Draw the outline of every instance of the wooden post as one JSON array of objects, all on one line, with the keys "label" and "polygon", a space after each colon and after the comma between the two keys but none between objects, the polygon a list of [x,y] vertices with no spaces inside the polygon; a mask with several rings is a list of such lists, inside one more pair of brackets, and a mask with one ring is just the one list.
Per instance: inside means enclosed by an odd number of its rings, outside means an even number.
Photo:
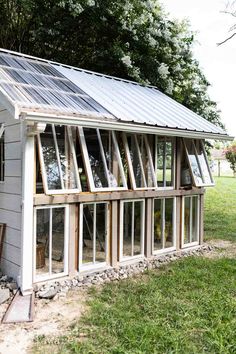
[{"label": "wooden post", "polygon": [[177,251],[180,250],[181,246],[182,227],[182,221],[181,223],[182,218],[181,217],[182,213],[181,200],[183,197],[176,197],[176,249]]},{"label": "wooden post", "polygon": [[69,266],[69,275],[72,276],[76,274],[78,270],[78,241],[77,243],[78,237],[78,219],[77,217],[78,207],[76,204],[72,204],[71,206],[70,204],[69,221],[69,256],[68,260]]},{"label": "wooden post", "polygon": [[116,267],[118,262],[118,224],[119,226],[118,219],[118,201],[112,201],[111,204],[111,226],[110,228],[111,232],[110,236],[111,244],[111,258],[110,256],[111,265],[112,267]]},{"label": "wooden post", "polygon": [[152,253],[152,211],[153,199],[149,198],[147,199],[146,200],[146,211],[145,216],[146,214],[145,223],[146,234],[145,241],[145,255],[147,258],[151,257]]},{"label": "wooden post", "polygon": [[27,136],[27,128],[25,124],[22,127],[22,143],[23,147],[22,162],[22,221],[21,254],[21,272],[20,279],[18,279],[22,294],[25,295],[32,293],[33,269],[33,256],[34,252],[33,229],[33,203],[34,181],[34,135]]},{"label": "wooden post", "polygon": [[[177,252],[181,247],[182,229],[182,198],[184,197],[176,197],[176,248]],[[176,138],[176,165],[175,186],[175,190],[179,190],[181,186],[181,159],[183,147],[182,143],[181,138]]]}]

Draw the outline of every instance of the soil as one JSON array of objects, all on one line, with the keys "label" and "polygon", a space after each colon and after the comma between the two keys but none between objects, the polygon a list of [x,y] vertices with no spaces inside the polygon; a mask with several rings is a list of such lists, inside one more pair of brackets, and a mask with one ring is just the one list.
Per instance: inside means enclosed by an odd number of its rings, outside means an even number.
[{"label": "soil", "polygon": [[[61,334],[65,334],[69,326],[79,319],[86,309],[86,302],[88,294],[86,289],[81,289],[74,291],[69,291],[66,298],[54,300],[36,300],[35,305],[35,317],[34,322],[30,323],[16,324],[0,324],[0,354],[27,354],[31,353],[30,348],[35,337],[41,335],[51,335],[56,336]],[[231,243],[230,241],[220,240],[208,241],[208,244],[214,246],[214,250],[205,254],[205,257],[212,258],[219,258],[223,257],[234,258],[236,257],[236,243]],[[9,305],[3,303],[0,307],[0,315],[2,318],[8,306]]]}]

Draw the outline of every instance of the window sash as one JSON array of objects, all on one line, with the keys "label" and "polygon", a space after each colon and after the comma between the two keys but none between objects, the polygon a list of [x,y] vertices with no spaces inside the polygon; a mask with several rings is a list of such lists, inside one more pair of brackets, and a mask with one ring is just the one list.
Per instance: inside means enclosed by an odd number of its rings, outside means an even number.
[{"label": "window sash", "polygon": [[[167,198],[155,198],[153,199],[152,216],[152,252],[154,254],[164,253],[167,251],[176,250],[176,198],[174,197],[169,197],[171,198],[165,197]],[[155,249],[154,240],[155,236],[155,232],[154,228],[155,228],[154,218],[154,214],[155,208],[154,209],[155,204],[155,200],[160,200],[161,202],[161,220],[160,218],[161,224],[161,243],[162,247],[159,249]],[[166,200],[169,200],[173,200],[172,209],[172,241],[173,245],[169,247],[164,247],[166,246],[165,241],[166,215]]]},{"label": "window sash", "polygon": [[[169,138],[165,136],[160,136],[156,135],[155,138],[155,174],[157,182],[158,189],[164,190],[170,189],[174,189],[175,185],[175,149],[176,145],[175,140],[174,138]],[[158,139],[159,139],[162,138],[164,143],[163,153],[162,158],[163,156],[163,186],[158,185]],[[169,141],[171,144],[171,185],[169,186],[166,185],[167,181],[166,177],[167,167],[166,169],[167,161],[167,152],[166,145]]]},{"label": "window sash", "polygon": [[[182,233],[181,231],[182,237],[182,248],[183,248],[200,244],[199,243],[200,237],[200,197],[195,195],[196,196],[186,196],[182,198]],[[185,214],[186,200],[188,198],[190,202],[189,212],[190,210],[189,221],[189,231],[188,229],[190,241],[185,243],[185,222],[186,222],[185,218]],[[196,221],[195,219],[196,227],[197,241],[193,240],[193,199],[197,200]]]},{"label": "window sash", "polygon": [[200,174],[200,178],[202,181],[201,183],[200,179],[198,182],[198,178],[194,172],[193,165],[191,161],[190,154],[187,147],[187,143],[186,139],[183,139],[183,143],[189,167],[193,182],[196,187],[209,186],[214,186],[214,182],[210,168],[205,149],[204,145],[202,140],[199,141],[199,145],[203,152],[203,157],[208,171],[210,183],[206,182],[206,177],[204,176],[203,167],[199,158],[199,154],[198,154],[195,141],[194,142],[194,139],[187,140],[192,144],[193,150],[193,155],[196,161],[198,169]]},{"label": "window sash", "polygon": [[[80,207],[80,213],[79,222],[80,226],[79,237],[79,252],[78,261],[79,271],[83,271],[91,269],[100,268],[106,266],[109,262],[108,256],[109,242],[110,217],[110,210],[109,206],[110,206],[109,202],[92,202],[90,203],[81,203],[79,209]],[[93,210],[93,233],[92,231],[93,237],[93,262],[83,263],[83,240],[84,218],[84,207],[88,205],[92,205],[94,209]],[[100,262],[96,261],[96,242],[98,237],[97,234],[97,205],[100,204],[105,205],[105,257],[105,261]]]},{"label": "window sash", "polygon": [[[33,281],[37,282],[61,277],[67,275],[68,275],[68,265],[69,253],[68,255],[69,249],[68,245],[69,243],[69,205],[65,204],[60,205],[50,205],[38,206],[34,208],[34,246],[33,244],[34,250],[33,273]],[[36,255],[37,237],[37,210],[42,210],[45,209],[49,209],[49,255],[48,259],[49,263],[49,270],[47,273],[37,274],[36,271],[36,261],[37,253]],[[53,241],[52,234],[52,224],[53,220],[52,217],[52,213],[53,209],[64,209],[64,240],[63,247],[64,259],[63,257],[64,263],[64,271],[59,273],[52,273],[52,242]]]},{"label": "window sash", "polygon": [[[119,241],[120,239],[119,255],[119,259],[122,263],[122,261],[144,257],[144,242],[145,220],[145,200],[143,199],[134,199],[130,200],[120,201],[120,229],[119,236],[120,234]],[[131,226],[131,256],[125,256],[123,251],[124,241],[124,207],[125,203],[132,203],[132,207]],[[141,215],[140,220],[141,224],[140,235],[140,254],[136,255],[134,255],[134,230],[135,226],[134,213],[134,203],[141,203]]]}]

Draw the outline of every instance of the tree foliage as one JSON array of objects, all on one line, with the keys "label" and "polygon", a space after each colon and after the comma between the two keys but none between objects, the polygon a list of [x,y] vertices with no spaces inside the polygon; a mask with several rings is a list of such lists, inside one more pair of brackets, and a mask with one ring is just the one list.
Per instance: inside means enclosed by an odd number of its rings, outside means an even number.
[{"label": "tree foliage", "polygon": [[185,21],[171,21],[157,0],[121,0],[117,1],[109,0],[0,0],[0,46],[6,48],[80,67],[156,86],[162,91],[210,121],[220,125],[220,118],[216,103],[211,100],[207,92],[209,84],[192,53],[192,48],[194,41],[194,36]]},{"label": "tree foliage", "polygon": [[231,145],[226,148],[224,152],[225,152],[225,156],[228,161],[229,161],[231,169],[232,169],[235,177],[236,177],[236,141],[231,144]]}]

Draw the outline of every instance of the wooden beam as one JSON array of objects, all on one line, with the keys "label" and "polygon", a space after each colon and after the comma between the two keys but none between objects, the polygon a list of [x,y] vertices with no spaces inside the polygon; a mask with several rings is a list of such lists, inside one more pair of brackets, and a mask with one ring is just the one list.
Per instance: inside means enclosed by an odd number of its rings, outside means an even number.
[{"label": "wooden beam", "polygon": [[148,258],[150,258],[152,254],[153,231],[152,229],[153,211],[153,199],[149,198],[146,201],[146,209],[145,214],[146,212],[145,223],[146,223],[145,228],[146,232],[145,243],[145,256]]},{"label": "wooden beam", "polygon": [[76,205],[72,204],[71,206],[70,204],[69,219],[69,246],[68,265],[69,275],[72,276],[76,274],[77,274],[78,268],[76,268],[78,255],[77,234],[78,230],[77,209],[78,209]]}]

